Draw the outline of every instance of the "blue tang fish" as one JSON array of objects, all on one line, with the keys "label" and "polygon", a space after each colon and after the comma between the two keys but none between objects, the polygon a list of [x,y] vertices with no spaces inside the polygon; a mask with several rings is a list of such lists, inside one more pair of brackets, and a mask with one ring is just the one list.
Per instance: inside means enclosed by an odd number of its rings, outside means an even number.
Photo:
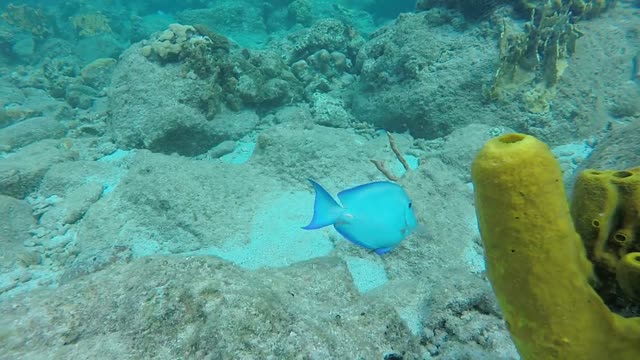
[{"label": "blue tang fish", "polygon": [[341,205],[318,183],[309,179],[315,190],[314,214],[310,224],[302,228],[308,230],[316,229],[331,225],[344,237],[356,245],[372,250],[381,255],[393,249],[416,228],[417,224],[411,201],[403,189],[395,183],[383,181],[364,184],[342,191],[337,195],[342,205]]}]

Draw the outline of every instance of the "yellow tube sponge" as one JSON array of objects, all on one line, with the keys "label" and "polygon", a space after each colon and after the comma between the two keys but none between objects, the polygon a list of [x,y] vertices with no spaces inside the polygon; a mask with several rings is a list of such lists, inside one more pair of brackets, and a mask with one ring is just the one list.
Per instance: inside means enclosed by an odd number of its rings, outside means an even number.
[{"label": "yellow tube sponge", "polygon": [[640,360],[640,318],[624,318],[611,312],[587,281],[593,272],[580,238],[574,229],[564,190],[561,171],[557,162],[546,145],[533,137],[521,134],[507,134],[488,141],[474,160],[472,168],[478,221],[485,250],[487,273],[497,297],[512,337],[523,360],[570,359],[574,360],[601,359]]}]

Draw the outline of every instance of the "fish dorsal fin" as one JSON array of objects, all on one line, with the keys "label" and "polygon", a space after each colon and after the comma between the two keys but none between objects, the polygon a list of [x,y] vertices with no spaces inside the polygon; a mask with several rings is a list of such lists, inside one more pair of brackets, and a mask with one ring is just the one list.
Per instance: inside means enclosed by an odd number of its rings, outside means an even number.
[{"label": "fish dorsal fin", "polygon": [[393,183],[385,181],[377,181],[365,184],[364,184],[348,189],[342,191],[338,193],[338,197],[344,206],[349,207],[359,203],[362,199],[366,198],[370,195],[372,191],[378,192],[390,187],[396,188],[398,186]]},{"label": "fish dorsal fin", "polygon": [[344,210],[326,190],[318,183],[308,178],[315,190],[315,197],[313,218],[309,224],[302,228],[308,230],[321,228],[330,225],[332,225],[339,221],[343,214]]}]

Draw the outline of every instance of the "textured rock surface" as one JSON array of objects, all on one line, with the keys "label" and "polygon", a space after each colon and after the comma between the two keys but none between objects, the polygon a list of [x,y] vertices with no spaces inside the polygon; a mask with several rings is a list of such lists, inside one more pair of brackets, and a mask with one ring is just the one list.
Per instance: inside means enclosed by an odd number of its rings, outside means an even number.
[{"label": "textured rock surface", "polygon": [[640,166],[640,119],[627,124],[613,125],[612,130],[603,137],[596,145],[594,151],[581,165],[581,169],[591,168],[594,169],[623,169]]},{"label": "textured rock surface", "polygon": [[577,176],[580,172],[587,169],[608,170],[621,170],[640,166],[640,120],[635,120],[630,123],[613,125],[610,131],[602,135],[595,145],[593,152],[585,159],[580,164],[571,178],[566,182],[565,187],[568,194],[572,193],[574,183]]},{"label": "textured rock surface", "polygon": [[33,117],[2,129],[0,129],[0,149],[6,151],[21,147],[43,139],[56,139],[62,137],[66,132],[66,128],[58,121],[49,117]]},{"label": "textured rock surface", "polygon": [[60,288],[0,303],[3,357],[10,358],[19,356],[32,359],[61,358],[132,358],[151,357],[159,359],[192,358],[223,359],[279,359],[343,357],[381,360],[386,353],[408,354],[408,359],[416,359],[421,350],[418,340],[410,331],[391,306],[382,302],[360,297],[351,282],[348,270],[341,260],[329,258],[321,259],[278,270],[245,271],[214,258],[149,258],[113,267],[109,271],[92,274]]},{"label": "textured rock surface", "polygon": [[[414,136],[433,139],[447,134],[457,127],[474,122],[496,124],[496,108],[483,103],[483,86],[495,72],[493,61],[499,54],[491,33],[484,33],[481,27],[456,28],[455,14],[434,12],[402,15],[393,23],[377,31],[361,49],[357,58],[356,67],[361,75],[353,99],[353,113],[358,120],[369,122],[379,127],[396,131],[409,130]],[[485,37],[484,41],[478,40]]]},{"label": "textured rock surface", "polygon": [[148,148],[154,151],[169,153],[175,152],[185,155],[195,155],[205,152],[216,143],[216,137],[203,111],[197,107],[198,97],[204,93],[205,83],[201,81],[180,77],[180,66],[173,64],[162,66],[147,60],[143,55],[139,46],[135,46],[126,51],[114,72],[109,99],[109,107],[112,114],[109,123],[110,130],[117,144],[129,148]]},{"label": "textured rock surface", "polygon": [[31,208],[27,202],[3,195],[0,195],[0,226],[0,269],[4,270],[9,269],[18,261],[23,250],[23,242],[31,237],[29,231],[35,223],[35,220],[31,213]]},{"label": "textured rock surface", "polygon": [[8,195],[17,198],[23,198],[28,194],[36,189],[45,173],[53,164],[72,160],[78,155],[67,147],[67,142],[47,139],[36,142],[24,147],[17,152],[8,157],[0,158],[0,194]]}]

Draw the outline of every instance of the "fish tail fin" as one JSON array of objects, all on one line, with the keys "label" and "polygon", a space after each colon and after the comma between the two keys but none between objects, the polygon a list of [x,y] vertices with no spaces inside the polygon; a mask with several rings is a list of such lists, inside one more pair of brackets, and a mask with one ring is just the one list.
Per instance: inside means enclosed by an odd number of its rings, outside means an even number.
[{"label": "fish tail fin", "polygon": [[343,212],[342,206],[336,202],[336,200],[318,183],[308,178],[315,190],[315,197],[313,218],[309,224],[302,229],[309,230],[316,229],[335,224],[341,217]]}]

